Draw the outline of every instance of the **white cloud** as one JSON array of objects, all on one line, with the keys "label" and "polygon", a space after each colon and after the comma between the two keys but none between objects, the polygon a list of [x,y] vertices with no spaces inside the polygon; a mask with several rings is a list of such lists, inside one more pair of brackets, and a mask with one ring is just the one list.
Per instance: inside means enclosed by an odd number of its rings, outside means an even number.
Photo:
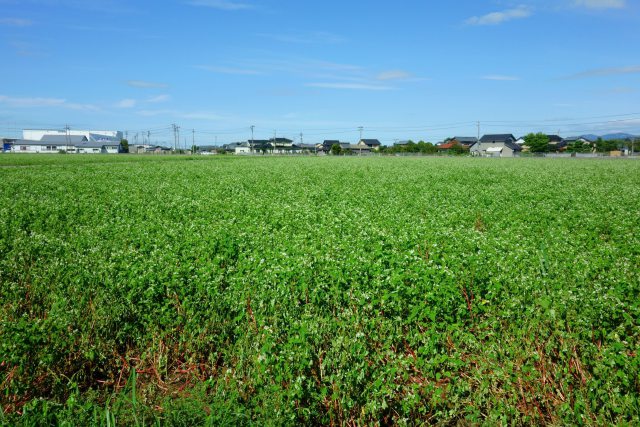
[{"label": "white cloud", "polygon": [[242,3],[234,1],[228,0],[192,0],[187,3],[193,6],[207,7],[222,10],[231,11],[253,9],[254,6],[246,3]]},{"label": "white cloud", "polygon": [[531,9],[526,6],[522,5],[515,8],[497,12],[493,12],[482,16],[474,16],[466,20],[465,23],[469,25],[495,25],[516,19],[526,18],[532,15]]},{"label": "white cloud", "polygon": [[136,100],[132,99],[124,99],[120,101],[116,104],[116,108],[121,108],[126,109],[135,107],[137,103]]},{"label": "white cloud", "polygon": [[617,75],[631,74],[635,74],[640,73],[640,64],[635,66],[616,67],[606,68],[602,68],[584,71],[570,76],[565,77],[565,79],[575,79],[595,77],[601,77]]},{"label": "white cloud", "polygon": [[167,94],[163,94],[148,99],[144,102],[151,103],[160,103],[168,101],[171,99],[171,96]]},{"label": "white cloud", "polygon": [[382,91],[394,89],[388,86],[382,86],[369,84],[353,83],[310,83],[305,86],[319,88],[335,89],[358,90]]},{"label": "white cloud", "polygon": [[7,44],[12,47],[17,55],[27,57],[46,57],[50,55],[39,48],[40,47],[28,42],[22,41],[11,41]]},{"label": "white cloud", "polygon": [[25,97],[21,98],[17,97],[11,97],[0,95],[0,103],[5,104],[11,107],[29,108],[30,107],[45,107],[60,106],[64,105],[66,101],[65,99],[55,98],[31,97]]},{"label": "white cloud", "polygon": [[407,79],[411,77],[411,74],[405,71],[399,70],[389,70],[391,71],[387,71],[379,73],[376,78],[383,81],[390,80],[403,80]]},{"label": "white cloud", "polygon": [[0,25],[18,27],[24,27],[33,25],[33,21],[27,19],[15,18],[3,18],[1,19],[0,20]]},{"label": "white cloud", "polygon": [[0,95],[0,104],[3,104],[13,108],[54,108],[56,107],[87,111],[97,111],[101,110],[96,106],[91,104],[69,103],[66,99],[58,98],[32,97],[13,97],[2,95]]},{"label": "white cloud", "polygon": [[521,79],[519,77],[503,75],[488,75],[481,77],[481,78],[485,80],[502,81],[517,81]]},{"label": "white cloud", "polygon": [[574,5],[578,7],[585,7],[591,9],[608,9],[612,8],[617,9],[624,8],[626,5],[626,0],[574,0]]},{"label": "white cloud", "polygon": [[167,88],[168,86],[167,84],[147,81],[141,80],[131,80],[127,81],[127,85],[138,88]]}]

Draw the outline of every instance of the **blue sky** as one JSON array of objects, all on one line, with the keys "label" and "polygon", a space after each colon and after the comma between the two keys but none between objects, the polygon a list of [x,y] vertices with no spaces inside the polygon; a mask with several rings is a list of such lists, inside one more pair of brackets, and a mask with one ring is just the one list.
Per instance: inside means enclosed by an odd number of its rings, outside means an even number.
[{"label": "blue sky", "polygon": [[0,0],[0,42],[3,65],[0,69],[0,134],[14,137],[21,128],[96,128],[128,131],[130,140],[136,132],[150,131],[154,142],[172,141],[171,123],[176,123],[190,139],[194,128],[197,144],[221,143],[250,138],[249,126],[254,125],[257,139],[279,135],[315,143],[328,138],[356,142],[360,125],[365,136],[390,144],[396,139],[420,139],[435,142],[452,135],[476,135],[479,120],[481,133],[559,132],[563,136],[614,131],[640,133],[640,2],[633,0],[521,0],[405,1],[181,0],[152,1],[98,0]]}]

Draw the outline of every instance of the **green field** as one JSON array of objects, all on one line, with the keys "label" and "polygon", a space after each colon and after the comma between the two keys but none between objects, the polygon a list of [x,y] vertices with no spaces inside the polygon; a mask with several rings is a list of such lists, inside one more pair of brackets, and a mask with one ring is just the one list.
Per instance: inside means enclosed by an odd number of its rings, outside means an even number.
[{"label": "green field", "polygon": [[0,423],[14,425],[106,425],[435,424],[640,424],[640,160],[419,158],[282,158],[4,155],[0,157],[0,404]]}]

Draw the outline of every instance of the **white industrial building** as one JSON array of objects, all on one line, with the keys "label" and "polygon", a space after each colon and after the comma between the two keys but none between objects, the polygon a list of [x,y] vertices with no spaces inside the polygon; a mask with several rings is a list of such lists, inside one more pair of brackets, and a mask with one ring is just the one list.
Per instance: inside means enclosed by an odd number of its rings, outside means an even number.
[{"label": "white industrial building", "polygon": [[84,136],[88,141],[103,142],[120,142],[123,138],[123,131],[95,130],[74,130],[68,129],[56,130],[34,129],[23,129],[23,140],[40,141],[46,136],[56,136],[60,137],[75,136]]}]

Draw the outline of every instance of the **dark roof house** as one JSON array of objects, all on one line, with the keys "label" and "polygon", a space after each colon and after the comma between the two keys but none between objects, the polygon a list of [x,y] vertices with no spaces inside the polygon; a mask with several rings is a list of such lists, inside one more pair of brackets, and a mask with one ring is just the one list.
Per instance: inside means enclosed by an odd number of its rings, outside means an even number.
[{"label": "dark roof house", "polygon": [[376,139],[361,139],[359,142],[359,144],[363,144],[367,146],[367,147],[374,148],[380,147],[381,145],[380,141]]},{"label": "dark roof house", "polygon": [[476,137],[465,137],[453,136],[455,137],[449,139],[447,142],[456,141],[460,144],[466,147],[469,147],[479,141]]},{"label": "dark roof house", "polygon": [[510,143],[515,143],[516,139],[513,135],[514,134],[487,134],[482,136],[480,140],[481,143],[492,143],[496,142],[503,143],[512,142]]}]

